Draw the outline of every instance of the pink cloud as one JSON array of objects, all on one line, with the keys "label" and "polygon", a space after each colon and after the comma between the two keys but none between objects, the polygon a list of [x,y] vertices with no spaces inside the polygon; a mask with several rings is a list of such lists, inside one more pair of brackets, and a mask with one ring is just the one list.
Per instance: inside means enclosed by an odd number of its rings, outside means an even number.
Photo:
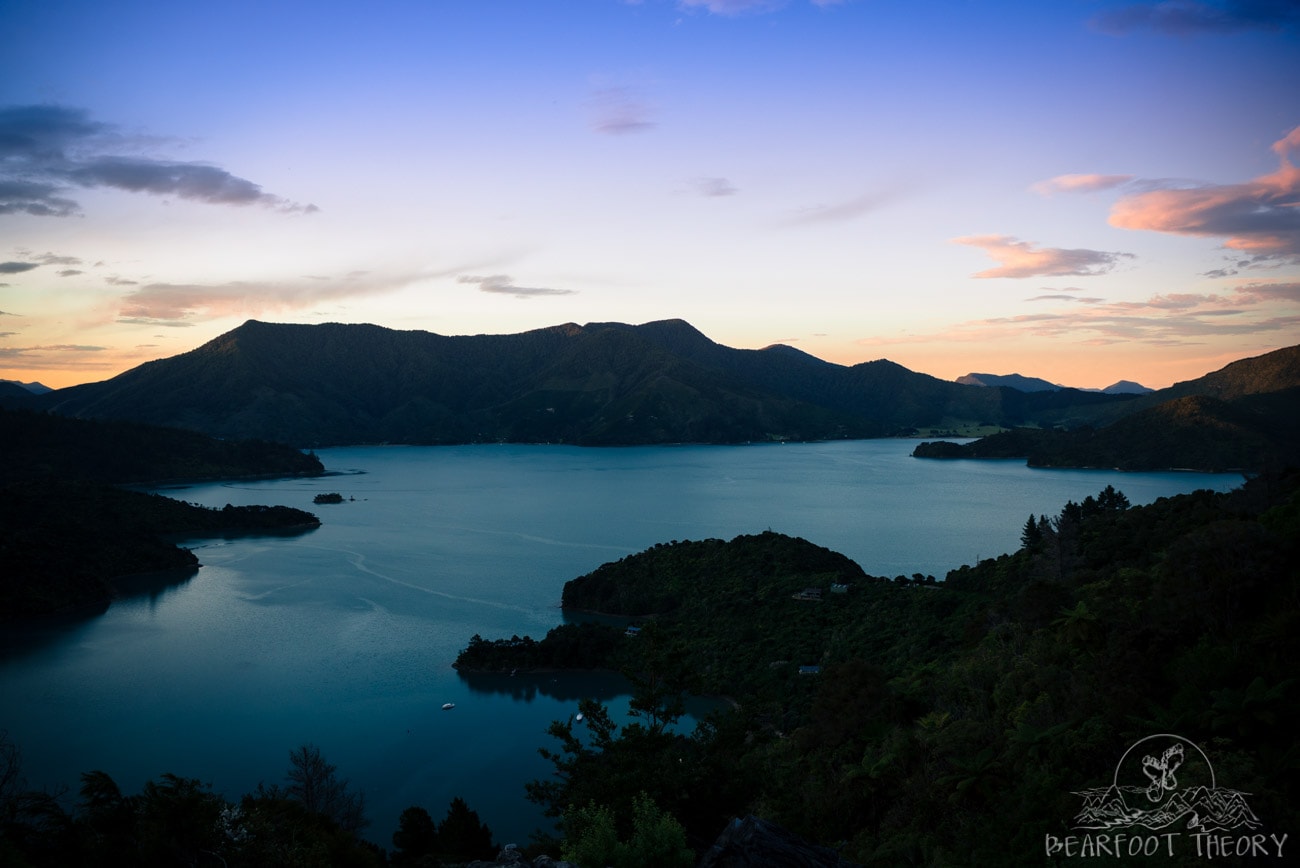
[{"label": "pink cloud", "polygon": [[1296,127],[1271,146],[1281,162],[1277,171],[1244,183],[1167,189],[1155,189],[1122,197],[1113,207],[1109,221],[1115,227],[1205,237],[1223,237],[1225,247],[1247,253],[1261,259],[1275,258],[1300,259],[1300,169],[1292,165],[1289,155],[1300,149],[1300,127]]},{"label": "pink cloud", "polygon": [[984,235],[955,238],[954,242],[981,248],[1001,265],[972,275],[978,278],[1023,278],[1037,276],[1093,276],[1109,272],[1124,258],[1132,258],[1132,254],[1081,249],[1043,248],[1010,236]]},{"label": "pink cloud", "polygon": [[1093,192],[1114,188],[1133,180],[1133,175],[1065,174],[1033,184],[1029,189],[1041,194]]}]

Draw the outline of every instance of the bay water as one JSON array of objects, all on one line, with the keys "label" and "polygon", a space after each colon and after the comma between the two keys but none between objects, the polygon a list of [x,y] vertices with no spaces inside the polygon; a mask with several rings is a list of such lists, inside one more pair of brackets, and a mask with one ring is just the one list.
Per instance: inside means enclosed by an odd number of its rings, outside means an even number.
[{"label": "bay water", "polygon": [[[71,806],[81,772],[102,768],[128,793],[165,772],[201,779],[232,800],[264,783],[283,783],[289,750],[310,741],[366,796],[370,840],[387,847],[402,809],[420,804],[438,821],[458,795],[490,825],[499,841],[525,843],[533,830],[550,824],[524,796],[523,783],[551,773],[536,748],[555,746],[545,727],[575,713],[579,698],[596,698],[625,714],[626,686],[617,676],[595,673],[461,677],[450,665],[471,637],[540,636],[565,618],[558,607],[564,581],[661,542],[778,531],[843,552],[873,575],[935,574],[1016,549],[1024,522],[1114,485],[1136,505],[1199,488],[1227,491],[1243,482],[1239,475],[1030,469],[1021,461],[936,461],[911,458],[912,440],[878,440],[801,444],[608,448],[519,445],[334,448],[318,453],[331,474],[320,478],[195,484],[161,492],[205,506],[281,504],[313,510],[324,524],[305,534],[183,541],[204,564],[192,578],[135,582],[102,616],[7,629],[0,637],[0,727],[22,751],[24,777],[31,788],[68,788]],[[315,494],[342,493],[342,504],[312,504]]]}]

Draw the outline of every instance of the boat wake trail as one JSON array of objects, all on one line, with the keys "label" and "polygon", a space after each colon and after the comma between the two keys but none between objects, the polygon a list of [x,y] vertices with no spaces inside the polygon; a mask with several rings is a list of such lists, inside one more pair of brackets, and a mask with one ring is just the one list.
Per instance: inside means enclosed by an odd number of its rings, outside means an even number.
[{"label": "boat wake trail", "polygon": [[397,586],[429,595],[449,600],[483,606],[530,615],[534,614],[533,610],[522,606],[498,601],[449,593],[425,587],[387,575],[368,566],[364,554],[348,549],[314,546],[309,547],[320,550],[334,552],[345,556],[349,563],[358,571]]}]

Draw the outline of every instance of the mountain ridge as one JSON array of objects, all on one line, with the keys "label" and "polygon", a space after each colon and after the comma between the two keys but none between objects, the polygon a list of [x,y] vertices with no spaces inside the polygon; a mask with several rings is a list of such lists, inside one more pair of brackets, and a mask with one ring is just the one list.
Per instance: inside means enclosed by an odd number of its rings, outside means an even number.
[{"label": "mountain ridge", "polygon": [[[967,385],[986,386],[998,386],[1016,389],[1023,392],[1053,391],[1074,388],[1051,382],[1041,378],[1027,376],[1016,373],[1003,375],[987,373],[970,373],[957,378],[955,382]],[[1077,389],[1086,392],[1099,392],[1107,394],[1146,394],[1156,391],[1134,381],[1122,379],[1102,389],[1086,388]]]},{"label": "mountain ridge", "polygon": [[600,445],[862,438],[977,427],[1074,426],[1126,415],[1152,396],[1112,395],[1066,388],[1040,392],[959,384],[912,371],[886,358],[843,367],[781,344],[758,349],[735,349],[715,342],[684,320],[670,319],[635,325],[608,322],[568,323],[507,335],[447,336],[425,331],[398,331],[371,324],[274,324],[251,320],[187,353],[148,362],[109,380],[34,396],[28,406],[72,416],[115,418],[200,431],[211,436],[276,441],[306,447],[368,443],[445,444],[483,442],[541,442]]}]

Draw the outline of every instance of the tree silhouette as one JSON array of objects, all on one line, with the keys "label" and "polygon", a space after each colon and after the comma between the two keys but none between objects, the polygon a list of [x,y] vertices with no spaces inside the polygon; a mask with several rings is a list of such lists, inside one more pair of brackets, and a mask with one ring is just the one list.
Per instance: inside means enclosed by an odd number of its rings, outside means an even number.
[{"label": "tree silhouette", "polygon": [[370,824],[364,814],[364,794],[350,791],[348,780],[338,778],[335,766],[325,760],[317,746],[309,743],[290,751],[290,766],[286,777],[289,782],[286,794],[310,811],[327,817],[344,830],[355,834]]},{"label": "tree silhouette", "polygon": [[463,799],[456,797],[450,803],[447,815],[437,827],[437,847],[444,857],[454,862],[465,862],[490,859],[496,853],[490,828],[480,820],[479,815],[468,807]]},{"label": "tree silhouette", "polygon": [[438,827],[424,807],[412,806],[403,811],[399,820],[399,826],[392,836],[392,842],[396,850],[389,861],[395,866],[416,865],[423,859],[434,854],[438,844]]}]

